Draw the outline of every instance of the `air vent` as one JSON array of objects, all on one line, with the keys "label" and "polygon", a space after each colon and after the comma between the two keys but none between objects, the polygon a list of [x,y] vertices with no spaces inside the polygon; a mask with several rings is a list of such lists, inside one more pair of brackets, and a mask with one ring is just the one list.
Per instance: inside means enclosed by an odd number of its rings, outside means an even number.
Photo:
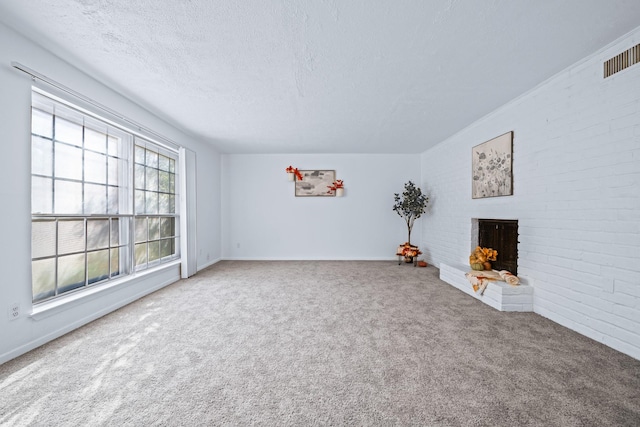
[{"label": "air vent", "polygon": [[604,79],[635,64],[640,62],[640,44],[639,44],[627,50],[604,62]]}]

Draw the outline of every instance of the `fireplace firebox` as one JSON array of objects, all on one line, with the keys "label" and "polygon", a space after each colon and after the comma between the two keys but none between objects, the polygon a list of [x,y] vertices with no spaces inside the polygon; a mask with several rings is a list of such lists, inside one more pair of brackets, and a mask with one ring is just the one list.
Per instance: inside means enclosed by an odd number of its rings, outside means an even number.
[{"label": "fireplace firebox", "polygon": [[478,245],[482,247],[486,247],[494,249],[498,252],[497,260],[491,263],[494,270],[509,270],[512,274],[517,275],[518,246],[518,220],[484,219],[477,219],[478,233]]}]

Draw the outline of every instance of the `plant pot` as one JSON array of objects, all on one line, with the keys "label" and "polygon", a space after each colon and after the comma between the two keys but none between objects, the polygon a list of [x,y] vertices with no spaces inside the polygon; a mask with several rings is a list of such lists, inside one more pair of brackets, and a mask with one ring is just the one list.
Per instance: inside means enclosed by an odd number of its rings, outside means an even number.
[{"label": "plant pot", "polygon": [[492,267],[491,263],[487,261],[483,263],[484,270],[491,270],[492,268]]},{"label": "plant pot", "polygon": [[344,194],[344,188],[337,188],[335,191],[336,198],[337,197],[342,197]]},{"label": "plant pot", "polygon": [[413,257],[411,256],[405,256],[404,259],[405,263],[412,263],[413,261]]}]

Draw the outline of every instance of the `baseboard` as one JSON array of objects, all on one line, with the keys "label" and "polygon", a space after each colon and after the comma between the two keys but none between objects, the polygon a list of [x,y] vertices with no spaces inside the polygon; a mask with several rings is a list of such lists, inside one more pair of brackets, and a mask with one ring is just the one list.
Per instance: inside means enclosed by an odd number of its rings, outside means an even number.
[{"label": "baseboard", "polygon": [[200,271],[205,269],[223,260],[222,258],[217,258],[212,261],[208,262],[207,263],[197,267],[197,271]]}]

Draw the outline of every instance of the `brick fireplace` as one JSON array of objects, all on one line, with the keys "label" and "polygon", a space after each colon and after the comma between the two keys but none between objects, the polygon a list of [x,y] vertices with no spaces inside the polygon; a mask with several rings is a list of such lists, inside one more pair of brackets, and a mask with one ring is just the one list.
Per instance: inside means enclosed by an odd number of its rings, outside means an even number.
[{"label": "brick fireplace", "polygon": [[[440,278],[454,287],[496,309],[502,311],[533,311],[533,288],[526,277],[519,276],[520,286],[511,286],[504,282],[498,281],[489,283],[483,294],[476,293],[465,276],[466,272],[471,271],[468,262],[458,264],[440,264]],[[498,251],[497,261],[491,263],[494,270],[508,270],[513,274],[517,275],[518,248],[518,220],[506,219],[487,219],[473,218],[471,224],[471,244],[470,253],[476,246],[489,247]],[[469,254],[462,254],[461,259],[467,259]]]}]

